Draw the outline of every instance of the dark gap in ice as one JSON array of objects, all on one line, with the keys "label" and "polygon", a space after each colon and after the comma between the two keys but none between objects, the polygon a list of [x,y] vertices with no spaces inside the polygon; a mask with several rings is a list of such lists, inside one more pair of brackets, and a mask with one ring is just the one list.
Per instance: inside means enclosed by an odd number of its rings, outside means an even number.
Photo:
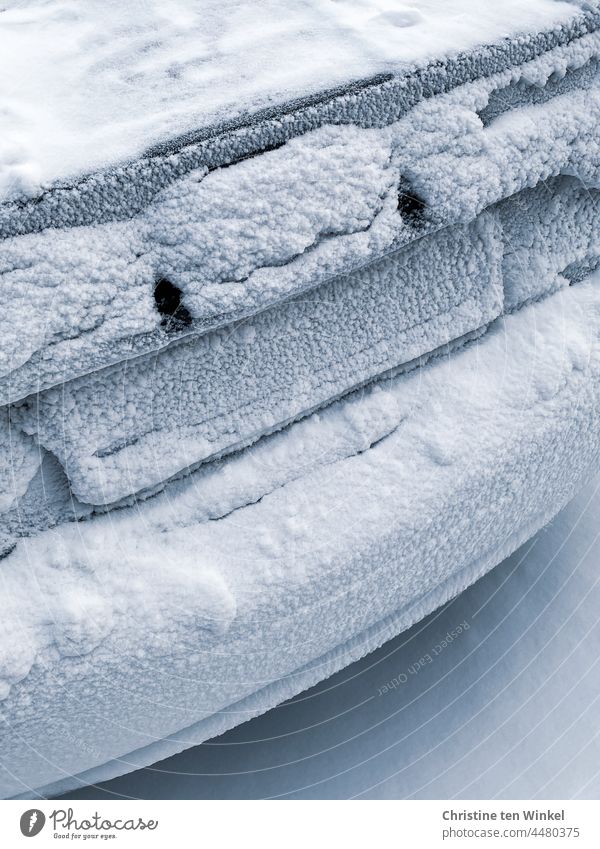
[{"label": "dark gap in ice", "polygon": [[408,181],[403,178],[400,183],[398,193],[398,209],[405,220],[414,227],[421,227],[425,222],[426,203],[414,190]]},{"label": "dark gap in ice", "polygon": [[120,439],[107,446],[99,448],[93,452],[93,456],[102,459],[116,454],[128,447],[139,443],[145,434],[138,434],[138,435]]},{"label": "dark gap in ice", "polygon": [[157,310],[163,317],[161,325],[167,332],[179,330],[184,327],[189,326],[192,322],[192,317],[188,310],[182,303],[182,295],[181,290],[166,278],[162,278],[157,281],[154,291],[154,297]]},{"label": "dark gap in ice", "polygon": [[[285,145],[287,141],[283,140],[282,141],[269,144],[264,144],[257,150],[253,150],[242,153],[232,158],[228,161],[219,166],[218,165],[219,170],[228,168],[250,159],[258,157],[266,153],[279,149]],[[208,169],[212,171],[216,169]]]}]

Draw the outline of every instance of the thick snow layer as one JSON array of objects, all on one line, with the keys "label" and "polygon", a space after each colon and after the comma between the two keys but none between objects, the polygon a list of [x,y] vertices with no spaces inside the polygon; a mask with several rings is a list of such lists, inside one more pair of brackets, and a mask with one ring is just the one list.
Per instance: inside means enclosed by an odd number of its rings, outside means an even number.
[{"label": "thick snow layer", "polygon": [[[600,149],[597,122],[600,111],[600,69],[596,60],[600,49],[600,34],[594,33],[567,47],[560,47],[529,63],[486,79],[478,80],[417,104],[398,126],[398,167],[413,189],[438,218],[445,222],[468,220],[479,210],[520,190],[562,173],[574,174],[589,184],[597,183],[600,163]],[[521,96],[515,105],[507,98],[511,108],[489,121],[482,119],[491,99],[500,93],[503,99],[507,87],[519,89]],[[566,85],[571,75],[583,72],[587,64],[590,68],[589,77],[577,77],[578,85]],[[551,97],[540,97],[539,90],[550,87]],[[563,78],[563,88],[555,83]]]},{"label": "thick snow layer", "polygon": [[503,262],[503,279],[505,294],[505,307],[509,311],[519,307],[526,301],[567,285],[591,271],[600,259],[600,192],[596,189],[588,188],[573,178],[563,177],[543,182],[533,189],[526,190],[498,206],[505,242]]},{"label": "thick snow layer", "polygon": [[[48,392],[19,412],[12,410],[11,433],[6,430],[6,453],[2,468],[6,482],[0,527],[1,551],[7,551],[17,538],[63,521],[88,515],[91,509],[77,502],[54,458],[37,452],[20,431],[19,420],[61,459],[79,496],[99,504],[164,484],[164,479],[206,457],[252,439],[394,365],[406,361],[491,320],[501,309],[498,291],[503,283],[507,311],[589,273],[600,253],[597,235],[596,190],[585,189],[577,180],[562,177],[526,191],[485,213],[479,225],[433,234],[381,262],[228,329],[193,338],[146,361],[137,359],[110,373],[101,373]],[[492,221],[499,211],[503,232],[502,284],[498,267],[501,251]],[[26,446],[33,465],[15,463],[20,445]],[[479,234],[471,246],[465,241],[468,233]],[[33,480],[32,474],[45,455],[44,465]],[[180,403],[183,386],[189,389],[185,404]]]},{"label": "thick snow layer", "polygon": [[[191,324],[179,332],[201,332],[253,313],[367,263],[443,225],[469,222],[485,207],[564,172],[580,175],[587,185],[598,183],[600,171],[600,89],[594,57],[600,54],[600,34],[593,33],[516,68],[463,86],[418,104],[399,121],[376,130],[351,126],[323,127],[292,140],[280,148],[216,171],[195,170],[157,193],[153,203],[133,219],[94,226],[68,227],[9,238],[0,242],[0,284],[5,295],[0,330],[0,395],[4,401],[14,400],[46,386],[170,343],[178,328],[166,332],[153,295],[157,280],[168,279],[178,290]],[[479,116],[494,94],[509,86],[525,90],[525,102],[485,123]],[[560,87],[559,83],[588,67],[590,75]],[[407,193],[421,199],[415,210],[405,203]],[[549,85],[553,95],[545,99],[537,93]]]},{"label": "thick snow layer", "polygon": [[[0,277],[7,304],[1,327],[7,331],[0,346],[0,370],[6,375],[29,363],[28,392],[48,368],[63,379],[135,353],[137,348],[165,346],[173,334],[160,329],[164,318],[157,308],[153,294],[157,281],[164,277],[183,290],[183,305],[193,318],[206,319],[258,309],[299,289],[389,248],[398,229],[408,230],[397,210],[398,171],[391,164],[390,141],[386,134],[350,127],[324,128],[289,142],[285,147],[212,173],[194,172],[163,191],[144,214],[130,221],[88,227],[54,230],[0,241]],[[29,360],[39,351],[42,360]]]},{"label": "thick snow layer", "polygon": [[158,486],[187,467],[250,442],[392,368],[407,363],[488,324],[505,310],[510,311],[568,284],[575,270],[600,258],[600,235],[597,210],[598,190],[584,188],[575,178],[561,177],[525,191],[482,214],[474,225],[445,228],[374,264],[238,324],[191,339],[157,354],[73,381],[29,399],[13,417],[65,466],[74,494],[85,503],[105,504]]},{"label": "thick snow layer", "polygon": [[[69,798],[175,798],[179,799],[306,798],[548,799],[582,798],[597,799],[600,794],[600,739],[597,707],[600,691],[596,646],[600,637],[600,587],[597,552],[600,523],[600,479],[596,478],[541,532],[490,573],[430,617],[310,691],[207,744],[102,785],[73,791]],[[136,756],[127,758],[127,767],[134,768]]]},{"label": "thick snow layer", "polygon": [[[233,327],[189,340],[147,360],[134,360],[113,371],[82,379],[44,394],[12,414],[11,432],[6,431],[3,471],[6,483],[0,523],[0,547],[4,553],[20,537],[63,521],[86,517],[92,510],[77,500],[53,457],[39,454],[21,431],[19,421],[62,460],[78,496],[99,505],[137,491],[161,488],[168,477],[201,460],[255,438],[394,365],[406,361],[491,320],[502,309],[497,290],[503,285],[506,311],[581,278],[594,267],[600,254],[596,208],[597,190],[584,188],[576,179],[561,177],[520,193],[486,213],[478,226],[429,236],[386,260]],[[503,231],[502,283],[497,269],[500,247],[491,220],[499,213]],[[473,248],[464,241],[469,231],[482,241],[468,263],[465,258]],[[32,465],[15,461],[23,444]],[[43,456],[45,465],[32,477]],[[453,265],[451,255],[462,253]]]},{"label": "thick snow layer", "polygon": [[496,215],[484,212],[472,225],[444,229],[346,278],[342,278],[245,321],[184,342],[153,356],[138,359],[36,395],[15,412],[16,419],[62,462],[75,495],[86,503],[105,504],[156,486],[185,468],[248,443],[393,368],[409,362],[490,323],[503,309],[501,229]]},{"label": "thick snow layer", "polygon": [[547,0],[505,0],[502,4],[469,0],[415,0],[408,4],[390,0],[264,0],[240,3],[235,0],[143,0],[132,5],[115,0],[49,0],[9,0],[0,11],[0,113],[3,122],[0,146],[0,199],[37,192],[42,185],[130,159],[141,153],[153,143],[323,89],[430,60],[526,31],[535,31],[568,21],[580,10],[577,4]]},{"label": "thick snow layer", "polygon": [[[463,351],[340,403],[239,455],[181,481],[150,502],[24,540],[3,562],[0,672],[5,698],[2,704],[2,792],[7,795],[60,780],[171,735],[173,739],[147,750],[148,761],[215,734],[316,682],[414,622],[465,587],[527,539],[566,503],[600,455],[600,276],[595,276],[514,314]],[[305,437],[313,438],[303,475],[288,467],[285,456],[303,451]],[[356,432],[339,420],[352,414]],[[210,521],[216,503],[222,519]]]}]

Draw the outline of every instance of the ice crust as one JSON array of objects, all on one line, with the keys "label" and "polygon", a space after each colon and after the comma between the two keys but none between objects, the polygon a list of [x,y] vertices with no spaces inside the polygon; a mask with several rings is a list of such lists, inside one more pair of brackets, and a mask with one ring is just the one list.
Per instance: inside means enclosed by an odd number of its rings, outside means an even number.
[{"label": "ice crust", "polygon": [[167,479],[200,462],[243,446],[376,377],[485,326],[502,314],[569,284],[566,269],[600,259],[600,234],[597,211],[599,191],[586,188],[574,178],[562,177],[529,189],[482,213],[473,225],[446,228],[346,278],[342,278],[237,325],[187,340],[155,356],[141,358],[75,381],[33,397],[15,410],[12,418],[58,459],[68,473],[73,493],[82,501],[101,506],[163,485]]}]

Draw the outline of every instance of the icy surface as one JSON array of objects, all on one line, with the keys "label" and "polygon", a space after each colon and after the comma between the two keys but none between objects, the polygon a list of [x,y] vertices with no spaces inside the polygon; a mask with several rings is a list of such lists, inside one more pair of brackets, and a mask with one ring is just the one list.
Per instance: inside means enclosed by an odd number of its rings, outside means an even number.
[{"label": "icy surface", "polygon": [[[182,302],[193,318],[207,319],[254,310],[320,279],[389,249],[397,230],[406,229],[397,211],[398,170],[392,166],[389,134],[349,127],[325,127],[291,141],[282,148],[207,175],[205,170],[195,171],[163,191],[145,213],[131,220],[92,227],[55,229],[0,241],[0,278],[6,301],[0,348],[0,370],[6,374],[17,370],[41,350],[46,356],[32,365],[29,385],[48,369],[66,378],[136,352],[136,337],[151,333],[150,349],[166,345],[173,335],[160,331],[162,318],[153,299],[156,281],[165,277],[182,290]],[[29,332],[21,332],[25,320]]]},{"label": "icy surface", "polygon": [[[140,359],[44,393],[20,411],[13,409],[2,469],[6,483],[0,523],[0,550],[6,551],[18,537],[62,521],[88,515],[91,509],[77,501],[55,459],[48,457],[43,471],[31,478],[42,457],[20,430],[22,423],[61,459],[78,496],[97,505],[162,487],[166,478],[201,460],[251,441],[382,371],[446,343],[489,321],[502,310],[498,263],[504,240],[503,279],[506,311],[581,278],[597,265],[600,254],[596,208],[597,190],[587,189],[574,178],[561,177],[538,185],[485,212],[477,225],[449,229],[416,241],[398,254],[237,325],[194,338],[146,360]],[[21,462],[20,445],[26,446],[33,465]],[[503,231],[501,238],[493,221],[499,212]]]},{"label": "icy surface", "polygon": [[[565,504],[599,457],[598,388],[600,377],[600,280],[597,276],[516,313],[462,353],[386,383],[353,400],[343,402],[212,469],[202,470],[149,502],[77,525],[64,526],[22,542],[2,563],[3,609],[0,672],[5,697],[2,707],[3,794],[15,793],[84,770],[171,735],[170,753],[216,733],[298,692],[411,624],[461,590],[523,542]],[[303,475],[294,464],[306,438],[312,439]],[[244,697],[252,700],[246,708],[230,708]],[[34,742],[34,752],[20,743],[23,735]],[[71,744],[77,734],[86,736],[82,747]],[[180,731],[202,720],[208,723],[188,732]]]},{"label": "icy surface", "polygon": [[197,337],[158,353],[80,379],[36,396],[15,411],[14,418],[65,466],[76,497],[91,504],[104,504],[155,487],[187,467],[243,445],[337,397],[368,380],[480,328],[502,314],[571,283],[566,274],[579,263],[583,269],[600,258],[600,234],[597,210],[598,190],[587,189],[574,178],[561,177],[526,191],[483,213],[473,225],[448,228],[424,238],[385,259],[241,323]]},{"label": "icy surface", "polygon": [[338,85],[524,32],[566,22],[580,10],[575,4],[550,0],[505,0],[502,4],[469,0],[414,0],[409,4],[388,0],[262,0],[258,3],[215,0],[150,0],[129,4],[114,0],[49,0],[9,0],[0,11],[0,112],[3,133],[0,142],[0,200],[33,193],[49,183],[130,159],[153,144],[184,132]]}]

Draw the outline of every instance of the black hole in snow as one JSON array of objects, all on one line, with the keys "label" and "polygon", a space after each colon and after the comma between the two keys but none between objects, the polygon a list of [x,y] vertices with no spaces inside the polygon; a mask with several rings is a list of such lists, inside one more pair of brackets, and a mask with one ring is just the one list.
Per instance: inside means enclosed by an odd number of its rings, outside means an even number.
[{"label": "black hole in snow", "polygon": [[174,330],[178,330],[185,326],[189,326],[192,322],[192,317],[188,310],[181,302],[181,291],[175,285],[165,278],[161,278],[155,285],[154,294],[155,301],[158,312],[164,316],[161,324],[167,331]]},{"label": "black hole in snow", "polygon": [[426,203],[417,195],[409,184],[405,182],[401,182],[399,187],[398,198],[398,208],[403,217],[407,219],[413,226],[421,226],[425,221],[425,217]]}]

